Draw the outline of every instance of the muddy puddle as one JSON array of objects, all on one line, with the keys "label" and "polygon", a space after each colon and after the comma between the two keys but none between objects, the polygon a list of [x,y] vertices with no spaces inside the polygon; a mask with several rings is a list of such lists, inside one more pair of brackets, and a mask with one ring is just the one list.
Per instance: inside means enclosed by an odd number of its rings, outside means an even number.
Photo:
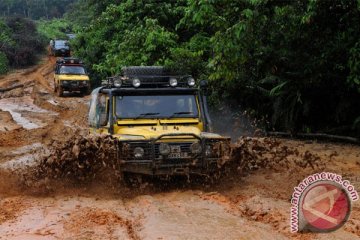
[{"label": "muddy puddle", "polygon": [[56,117],[57,113],[51,112],[41,108],[34,104],[34,100],[29,96],[24,97],[16,98],[8,98],[0,99],[0,110],[4,112],[8,112],[10,114],[13,121],[9,120],[6,122],[9,124],[8,126],[4,125],[2,127],[4,131],[14,129],[13,125],[17,125],[25,129],[29,130],[38,128],[46,126],[45,122],[40,119],[46,114],[47,116],[51,115]]}]

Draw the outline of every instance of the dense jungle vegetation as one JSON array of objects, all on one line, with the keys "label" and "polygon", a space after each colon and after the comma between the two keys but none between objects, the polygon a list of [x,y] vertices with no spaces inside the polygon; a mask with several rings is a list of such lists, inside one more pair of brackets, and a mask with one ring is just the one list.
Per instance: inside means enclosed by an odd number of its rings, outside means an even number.
[{"label": "dense jungle vegetation", "polygon": [[74,1],[70,0],[2,0],[0,3],[0,74],[4,74],[11,68],[18,68],[36,64],[40,54],[45,53],[45,47],[50,38],[61,37],[65,36],[64,32],[70,28],[68,22],[58,18],[62,18],[65,12]]},{"label": "dense jungle vegetation", "polygon": [[[208,79],[210,83],[210,99],[213,106],[220,108],[224,103],[237,111],[247,111],[252,117],[268,119],[267,129],[295,132],[321,132],[356,136],[360,136],[360,0],[296,0],[292,1],[274,0],[190,0],[168,1],[150,0],[144,1],[122,0],[78,0],[69,5],[62,21],[67,22],[78,35],[72,45],[76,55],[81,58],[88,64],[94,81],[98,83],[102,78],[119,73],[122,67],[128,65],[162,65],[179,68],[194,75],[198,79]],[[24,14],[36,19],[35,15]]]}]

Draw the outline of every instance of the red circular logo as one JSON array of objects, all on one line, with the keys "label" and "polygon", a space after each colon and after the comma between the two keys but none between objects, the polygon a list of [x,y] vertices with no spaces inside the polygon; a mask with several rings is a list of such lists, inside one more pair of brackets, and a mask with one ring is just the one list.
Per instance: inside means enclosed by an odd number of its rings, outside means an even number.
[{"label": "red circular logo", "polygon": [[349,216],[351,208],[350,200],[347,194],[344,189],[330,182],[323,182],[309,186],[301,202],[301,207],[304,219],[306,223],[308,229],[314,231],[331,231],[337,229],[343,225],[347,220]]}]

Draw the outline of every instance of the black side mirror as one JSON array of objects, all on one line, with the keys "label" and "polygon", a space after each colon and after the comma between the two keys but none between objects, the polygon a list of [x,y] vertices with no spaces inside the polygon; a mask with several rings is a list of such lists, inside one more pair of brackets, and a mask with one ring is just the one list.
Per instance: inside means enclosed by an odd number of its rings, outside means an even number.
[{"label": "black side mirror", "polygon": [[199,84],[200,88],[204,95],[207,95],[208,85],[208,81],[206,80],[201,80]]},{"label": "black side mirror", "polygon": [[208,85],[208,84],[207,80],[201,80],[200,83],[200,88],[206,90]]}]

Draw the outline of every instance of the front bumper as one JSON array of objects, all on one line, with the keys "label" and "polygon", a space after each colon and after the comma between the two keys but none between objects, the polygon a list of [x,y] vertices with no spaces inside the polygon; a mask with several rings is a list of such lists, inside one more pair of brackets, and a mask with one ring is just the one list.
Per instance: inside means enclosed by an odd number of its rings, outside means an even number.
[{"label": "front bumper", "polygon": [[83,80],[62,80],[60,83],[61,86],[64,91],[82,91],[86,90],[90,88],[90,84],[89,81]]},{"label": "front bumper", "polygon": [[[230,150],[230,138],[216,139],[201,138],[193,134],[165,134],[155,139],[149,140],[127,141],[119,141],[118,161],[120,165],[120,170],[124,172],[129,172],[150,175],[205,175],[214,172],[222,166],[224,162],[228,159]],[[159,146],[161,142],[166,142],[172,150],[176,150],[176,153],[171,152],[168,156],[161,155],[159,151]],[[201,153],[195,154],[191,152],[190,147],[194,142],[198,142],[202,147]],[[144,156],[140,158],[135,158],[134,154],[134,150],[136,147],[140,147],[144,149]],[[171,136],[189,136],[189,135],[193,136],[193,139],[170,139]]]},{"label": "front bumper", "polygon": [[66,49],[57,49],[55,50],[54,51],[54,56],[56,57],[61,57],[59,56],[64,57],[70,56],[70,50]]}]

